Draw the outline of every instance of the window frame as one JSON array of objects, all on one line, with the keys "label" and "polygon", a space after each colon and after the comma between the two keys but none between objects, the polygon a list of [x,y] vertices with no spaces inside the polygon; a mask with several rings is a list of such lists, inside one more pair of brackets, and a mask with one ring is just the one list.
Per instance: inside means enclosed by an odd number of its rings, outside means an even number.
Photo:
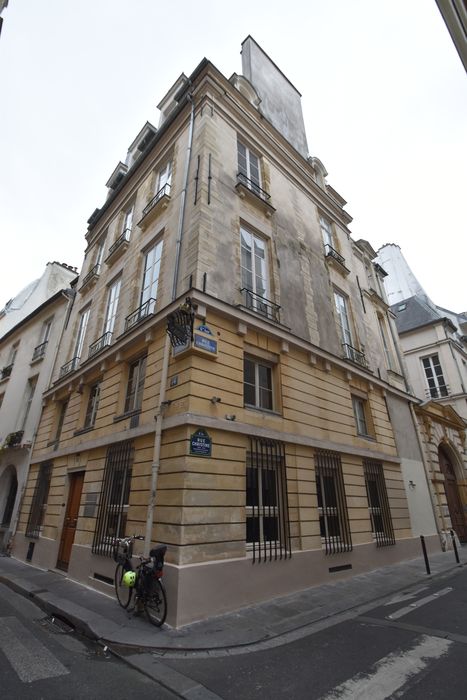
[{"label": "window frame", "polygon": [[53,462],[42,462],[39,466],[34,492],[32,498],[30,510],[25,532],[26,537],[36,539],[38,539],[43,528],[47,504],[51,481],[53,466]]},{"label": "window frame", "polygon": [[[375,540],[377,547],[387,546],[396,544],[392,518],[385,479],[383,466],[381,462],[377,462],[369,459],[363,459],[363,466],[369,514],[371,523],[373,540]],[[370,482],[374,483],[376,491],[370,488]],[[373,498],[376,495],[377,500],[376,504]],[[381,522],[381,527],[377,524]]]},{"label": "window frame", "polygon": [[159,168],[157,175],[157,184],[155,193],[156,195],[168,186],[170,193],[172,178],[172,160],[168,160],[162,168]]},{"label": "window frame", "polygon": [[26,385],[25,392],[25,401],[22,408],[22,417],[20,423],[20,430],[24,431],[30,411],[31,407],[34,397],[38,381],[38,374],[28,378]]},{"label": "window frame", "polygon": [[[247,146],[244,142],[237,138],[237,162],[238,174],[243,176],[247,179],[246,186],[254,192],[261,195],[262,188],[261,157]],[[244,153],[239,152],[244,148]],[[239,161],[244,160],[244,164]]]},{"label": "window frame", "polygon": [[326,250],[326,245],[328,245],[332,248],[335,249],[334,241],[333,226],[332,222],[326,216],[319,214],[319,221],[321,232],[323,242]]},{"label": "window frame", "polygon": [[[243,395],[245,407],[265,411],[273,412],[276,404],[276,400],[274,382],[275,365],[271,362],[245,353],[244,358]],[[253,365],[254,377],[254,383],[246,382],[246,363]],[[246,389],[247,385],[254,388],[255,398],[255,403],[248,403],[246,399]],[[267,376],[269,380],[267,387],[260,384],[260,368],[267,370]],[[263,392],[267,392],[267,394],[270,398],[270,406],[262,405],[262,401],[261,397]]]},{"label": "window frame", "polygon": [[101,386],[102,382],[99,380],[90,386],[89,391],[85,415],[84,420],[84,429],[89,429],[94,427],[99,406]]},{"label": "window frame", "polygon": [[[350,527],[341,458],[338,453],[318,449],[315,453],[315,476],[317,504],[321,542],[327,556],[338,553],[352,551],[353,547]],[[333,493],[329,492],[331,482]],[[336,530],[336,521],[338,533],[334,534]],[[331,526],[331,517],[334,521]]]},{"label": "window frame", "polygon": [[140,411],[142,406],[147,362],[147,354],[145,354],[136,359],[129,365],[127,382],[124,405],[124,414]]},{"label": "window frame", "polygon": [[[242,225],[240,227],[240,249],[241,285],[243,289],[247,289],[256,297],[252,299],[251,305],[253,309],[267,316],[268,314],[267,306],[261,303],[260,299],[269,300],[271,292],[271,279],[269,259],[269,243],[267,239],[259,235]],[[263,257],[257,255],[257,250],[264,253]],[[250,268],[243,262],[248,263],[247,255],[249,256]],[[249,237],[250,245],[248,250],[247,237]],[[258,285],[258,280],[261,280],[262,289]]]},{"label": "window frame", "polygon": [[88,324],[89,320],[90,312],[90,305],[80,312],[80,316],[77,334],[75,343],[74,347],[74,351],[73,358],[81,359]]},{"label": "window frame", "polygon": [[[163,250],[163,239],[161,238],[142,251],[144,255],[143,268],[140,297],[140,308],[152,298],[156,302],[157,298],[159,279],[160,275]],[[148,265],[149,257],[154,250],[154,258],[150,266]],[[147,309],[146,315],[153,312],[155,308]],[[151,281],[147,282],[147,275]],[[150,272],[150,278],[148,274]]]},{"label": "window frame", "polygon": [[122,278],[121,276],[112,281],[108,286],[107,293],[107,300],[106,311],[103,334],[105,335],[108,333],[113,334],[118,310],[119,299],[120,295]]},{"label": "window frame", "polygon": [[362,396],[360,394],[352,392],[351,399],[352,397],[352,404],[355,422],[358,436],[374,440],[375,436],[370,404],[368,397]]},{"label": "window frame", "polygon": [[[442,398],[449,396],[449,390],[444,378],[444,374],[439,357],[439,353],[437,352],[420,358],[423,370],[424,370],[425,381],[429,395],[431,399]],[[437,357],[437,365],[439,368],[439,374],[436,373],[435,364],[432,359]],[[425,361],[429,361],[429,368],[425,367]],[[427,369],[431,370],[431,377],[428,376]],[[430,378],[433,382],[434,386],[430,387]],[[441,384],[439,380],[441,378],[443,383]]]},{"label": "window frame", "polygon": [[[348,297],[339,290],[337,289],[333,289],[334,297],[334,305],[337,315],[342,342],[344,345],[348,345],[353,348],[355,347],[353,337],[350,310]],[[342,300],[341,308],[339,308],[338,300]]]}]

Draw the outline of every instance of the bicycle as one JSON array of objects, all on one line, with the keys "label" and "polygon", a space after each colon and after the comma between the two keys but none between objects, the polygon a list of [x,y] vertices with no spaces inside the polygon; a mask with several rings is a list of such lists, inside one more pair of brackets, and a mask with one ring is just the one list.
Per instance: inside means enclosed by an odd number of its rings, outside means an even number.
[{"label": "bicycle", "polygon": [[[167,613],[167,601],[165,589],[161,579],[163,575],[164,559],[167,549],[167,545],[158,545],[151,550],[148,558],[140,556],[140,563],[134,568],[132,560],[133,554],[133,545],[136,540],[144,540],[144,536],[132,536],[115,539],[113,557],[117,564],[115,569],[114,582],[117,599],[122,608],[127,609],[134,594],[134,606],[130,609],[139,612],[143,608],[150,622],[159,628],[164,623]],[[135,585],[129,588],[123,580],[127,572],[135,572]]]}]

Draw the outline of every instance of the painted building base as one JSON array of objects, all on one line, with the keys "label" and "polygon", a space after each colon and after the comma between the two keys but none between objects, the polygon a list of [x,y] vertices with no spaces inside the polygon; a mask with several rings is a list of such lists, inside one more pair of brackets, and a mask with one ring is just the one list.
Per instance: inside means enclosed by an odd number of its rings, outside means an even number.
[{"label": "painted building base", "polygon": [[[322,551],[310,551],[294,552],[289,559],[253,564],[250,558],[235,559],[182,566],[166,565],[164,578],[169,604],[167,623],[176,628],[210,617],[233,611],[245,606],[266,601],[311,587],[344,579],[386,566],[422,556],[420,538],[408,538],[397,542],[395,546],[378,548],[373,544],[357,545],[351,552],[325,556]],[[114,597],[113,580],[115,565],[111,558],[93,555],[89,547],[74,545],[68,573],[69,578]],[[34,541],[16,534],[13,556],[23,561],[28,560],[28,551],[31,556],[29,562],[44,569],[55,569],[58,548],[55,541],[44,538]],[[432,535],[425,538],[428,554],[443,551],[439,535]],[[30,542],[35,544],[31,555]]]}]

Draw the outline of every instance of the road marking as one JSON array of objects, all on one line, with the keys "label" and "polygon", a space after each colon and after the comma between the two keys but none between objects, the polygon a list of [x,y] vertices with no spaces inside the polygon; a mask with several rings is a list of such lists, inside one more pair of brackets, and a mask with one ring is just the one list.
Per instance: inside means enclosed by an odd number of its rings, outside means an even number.
[{"label": "road marking", "polygon": [[393,620],[398,619],[403,616],[428,603],[432,602],[440,597],[445,595],[449,593],[453,590],[452,587],[448,587],[428,596],[427,596],[413,603],[394,612],[387,616],[387,619]]},{"label": "road marking", "polygon": [[373,671],[368,674],[360,673],[331,690],[320,700],[384,700],[391,697],[398,690],[413,676],[419,673],[427,667],[429,660],[438,659],[447,653],[452,641],[424,635],[417,640],[419,644],[408,650],[404,649],[387,655],[374,664]]},{"label": "road marking", "polygon": [[14,617],[0,618],[0,649],[5,655],[22,682],[29,682],[64,675],[70,673],[44,645],[31,634],[29,630]]},{"label": "road marking", "polygon": [[390,600],[383,605],[388,606],[393,605],[397,603],[402,603],[406,601],[415,597],[428,588],[428,586],[424,586],[418,589],[411,592],[399,594],[395,596]]}]

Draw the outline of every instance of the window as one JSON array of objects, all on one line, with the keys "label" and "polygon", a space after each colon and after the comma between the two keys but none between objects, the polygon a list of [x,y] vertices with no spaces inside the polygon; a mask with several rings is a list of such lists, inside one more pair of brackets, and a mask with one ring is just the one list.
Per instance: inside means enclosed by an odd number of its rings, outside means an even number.
[{"label": "window", "polygon": [[47,343],[49,339],[53,320],[52,318],[46,320],[43,324],[39,340],[39,344]]},{"label": "window", "polygon": [[352,396],[352,400],[354,413],[358,434],[365,437],[373,437],[370,430],[371,420],[369,405],[368,400],[357,396]]},{"label": "window", "polygon": [[273,410],[273,397],[272,366],[263,361],[254,359],[249,357],[244,357],[244,405],[267,410]]},{"label": "window", "polygon": [[352,550],[352,545],[342,470],[341,459],[338,454],[321,450],[316,453],[315,460],[317,496],[320,530],[321,537],[325,546],[326,554],[332,554]]},{"label": "window", "polygon": [[320,220],[320,226],[323,239],[324,245],[333,248],[332,226],[330,221],[320,215],[319,222]]},{"label": "window", "polygon": [[2,393],[0,395],[0,407],[1,409],[4,399],[4,395],[6,394]]},{"label": "window", "polygon": [[98,242],[97,247],[95,267],[96,273],[99,274],[101,266],[103,261],[105,246],[105,237],[104,237]]},{"label": "window", "polygon": [[132,364],[130,366],[125,404],[124,411],[125,413],[141,409],[143,394],[147,357],[145,356],[140,358]]},{"label": "window", "polygon": [[23,417],[21,422],[21,426],[20,430],[24,430],[30,410],[37,382],[37,376],[36,376],[29,379],[27,383],[25,394],[25,401],[23,411]]},{"label": "window", "polygon": [[26,537],[38,538],[41,530],[44,518],[50,486],[52,467],[52,463],[48,462],[40,465],[31,505],[31,508],[26,529]]},{"label": "window", "polygon": [[90,313],[90,309],[89,307],[82,312],[81,312],[78,330],[75,347],[74,355],[74,359],[79,360],[81,356],[89,318]]},{"label": "window", "polygon": [[154,303],[157,298],[158,281],[159,277],[163,244],[162,239],[145,253],[143,280],[141,294],[141,298],[140,307],[148,302],[148,308],[144,310],[144,315],[154,312]]},{"label": "window", "polygon": [[246,476],[246,538],[247,548],[253,552],[253,562],[283,558],[291,555],[286,474],[285,448],[283,443],[264,439],[250,438],[250,449],[247,453]]},{"label": "window", "polygon": [[431,356],[423,358],[422,361],[426,379],[428,384],[428,393],[431,398],[438,398],[448,396],[448,388],[445,382],[438,354],[435,354]]},{"label": "window", "polygon": [[395,540],[390,509],[385,482],[383,467],[381,463],[370,460],[364,460],[363,464],[370,517],[373,535],[376,541],[377,546],[385,546],[395,544]]},{"label": "window", "polygon": [[114,328],[117,311],[119,297],[121,284],[121,280],[119,277],[109,288],[105,323],[104,328],[104,335],[108,333],[112,333]]},{"label": "window", "polygon": [[269,278],[267,256],[267,246],[266,241],[245,229],[241,227],[241,264],[242,286],[246,293],[246,306],[255,310],[265,315],[268,315],[268,304],[264,303],[269,295]]},{"label": "window", "polygon": [[18,483],[16,473],[14,466],[10,465],[4,473],[9,479],[9,484],[3,514],[0,520],[0,527],[8,528],[11,522],[14,505],[16,499]]},{"label": "window", "polygon": [[352,347],[353,343],[348,308],[347,299],[339,292],[335,291],[334,294],[335,304],[341,333],[342,341],[346,349],[348,346]]},{"label": "window", "polygon": [[378,315],[378,321],[382,342],[386,361],[386,365],[390,370],[392,367],[392,358],[390,350],[389,343],[386,331],[385,323],[382,317]]},{"label": "window", "polygon": [[68,399],[59,404],[59,411],[55,435],[53,442],[54,442],[57,446],[60,440],[67,408],[68,404]]},{"label": "window", "polygon": [[133,445],[129,440],[111,445],[107,450],[104,473],[99,501],[98,512],[92,547],[92,553],[112,556],[114,538],[126,536],[126,524],[128,509],[134,450]]},{"label": "window", "polygon": [[165,194],[170,194],[171,181],[172,175],[172,163],[169,161],[159,172],[156,190],[156,193],[162,196]]},{"label": "window", "polygon": [[95,423],[98,408],[100,396],[100,381],[91,386],[87,406],[84,427],[87,428],[93,427]]},{"label": "window", "polygon": [[125,240],[129,241],[132,229],[133,215],[134,208],[132,204],[132,206],[126,210],[124,217],[122,235],[124,236]]},{"label": "window", "polygon": [[259,158],[253,153],[243,144],[237,141],[238,171],[242,182],[253,191],[257,194],[261,195],[261,189],[260,166]]}]

